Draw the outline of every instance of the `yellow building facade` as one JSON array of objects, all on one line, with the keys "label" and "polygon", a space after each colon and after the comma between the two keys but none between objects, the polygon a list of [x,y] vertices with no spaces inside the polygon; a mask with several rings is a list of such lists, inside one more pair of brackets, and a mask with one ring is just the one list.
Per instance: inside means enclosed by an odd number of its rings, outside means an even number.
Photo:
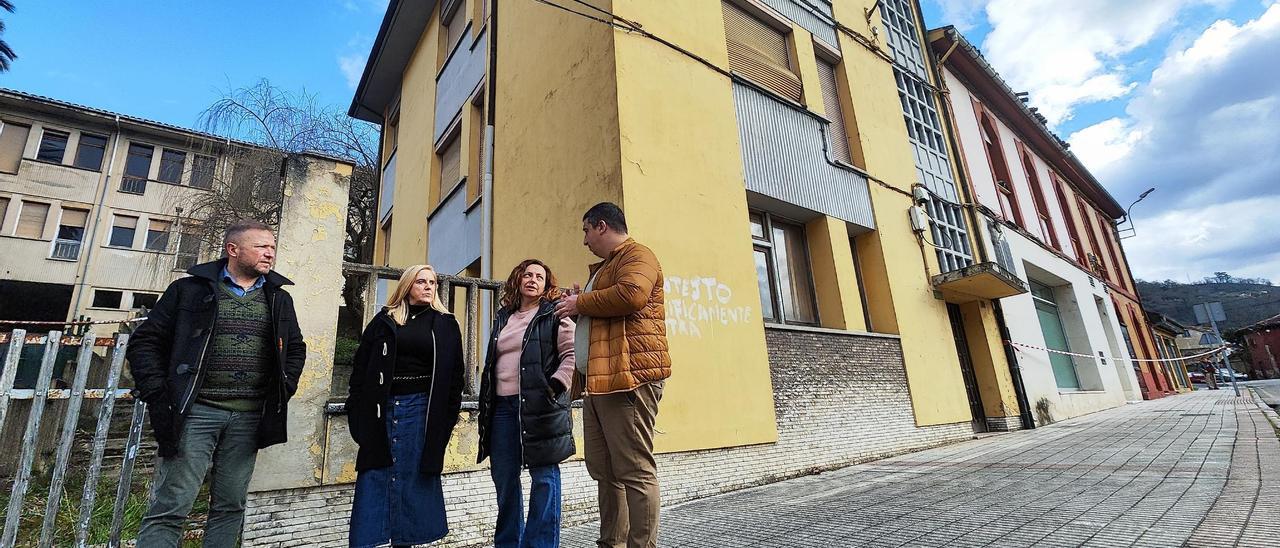
[{"label": "yellow building facade", "polygon": [[[563,285],[585,282],[592,257],[581,242],[581,215],[594,203],[613,200],[625,209],[632,236],[654,249],[662,263],[667,291],[667,325],[674,365],[658,421],[657,450],[668,453],[773,443],[779,438],[774,385],[786,372],[771,364],[771,332],[883,336],[898,342],[914,427],[1007,424],[1021,412],[990,299],[1018,289],[1017,283],[982,271],[961,205],[967,202],[939,119],[903,117],[909,99],[938,105],[915,2],[836,1],[828,8],[790,0],[500,2],[496,11],[479,0],[391,4],[350,113],[384,125],[384,173],[375,261],[395,268],[428,261],[445,273],[502,279],[519,260],[535,256],[548,262]],[[920,143],[935,150],[925,158]]]}]

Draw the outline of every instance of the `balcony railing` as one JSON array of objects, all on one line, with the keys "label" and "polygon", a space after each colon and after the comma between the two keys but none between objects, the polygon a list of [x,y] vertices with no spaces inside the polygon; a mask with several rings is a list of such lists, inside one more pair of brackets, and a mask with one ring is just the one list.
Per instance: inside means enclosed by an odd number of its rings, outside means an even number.
[{"label": "balcony railing", "polygon": [[125,176],[121,181],[120,191],[125,193],[138,194],[140,195],[145,193],[147,180],[145,178]]},{"label": "balcony railing", "polygon": [[81,241],[77,240],[55,239],[51,257],[57,259],[74,260],[78,259],[81,246]]}]

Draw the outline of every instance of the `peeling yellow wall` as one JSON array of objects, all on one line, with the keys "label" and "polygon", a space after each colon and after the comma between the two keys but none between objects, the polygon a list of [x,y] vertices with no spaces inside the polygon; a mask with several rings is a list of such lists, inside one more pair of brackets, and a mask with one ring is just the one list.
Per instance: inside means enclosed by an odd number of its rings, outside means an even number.
[{"label": "peeling yellow wall", "polygon": [[[971,417],[944,301],[935,298],[928,277],[939,272],[933,249],[923,253],[911,230],[906,212],[913,202],[908,194],[917,177],[891,65],[843,32],[839,36],[844,78],[849,84],[857,125],[857,144],[863,153],[868,173],[901,192],[896,192],[872,182],[870,190],[878,230],[860,237],[858,244],[875,330],[900,334],[904,359],[917,424],[921,426],[967,422]],[[863,15],[875,3],[869,0],[837,0],[833,5],[835,17],[863,36],[872,37],[872,25],[883,38],[879,10],[868,24]],[[892,321],[885,317],[892,311]]]},{"label": "peeling yellow wall", "polygon": [[977,301],[961,305],[966,337],[969,344],[969,349],[985,412],[987,417],[1009,417],[1018,415],[1019,410],[1010,372],[1001,341],[993,309],[990,304],[984,301]]},{"label": "peeling yellow wall", "polygon": [[[638,35],[620,33],[616,35],[619,123],[622,140],[622,182],[625,208],[632,234],[657,252],[667,279],[668,334],[673,364],[658,420],[656,446],[665,451],[733,446],[777,440],[772,390],[753,260],[742,163],[731,83],[728,78],[675,51]],[[644,0],[615,0],[614,13],[643,23],[648,30],[722,66],[728,66],[720,2],[688,2],[675,9],[667,3]]]},{"label": "peeling yellow wall", "polygon": [[[498,70],[495,139],[493,277],[504,281],[511,268],[525,258],[538,257],[548,263],[563,286],[586,283],[588,264],[598,260],[582,245],[581,216],[590,206],[602,201],[622,202],[612,28],[538,3],[521,1],[502,3],[498,21]],[[606,10],[609,2],[594,2]]]},{"label": "peeling yellow wall", "polygon": [[843,221],[825,215],[807,223],[806,232],[809,249],[813,279],[818,303],[819,316],[822,327],[860,331],[867,330],[847,227]]},{"label": "peeling yellow wall", "polygon": [[[427,217],[439,168],[432,141],[439,47],[437,6],[412,56],[405,73],[401,88],[396,175],[392,212],[393,227],[387,264],[394,267],[403,267],[427,262]],[[383,241],[377,241],[375,250],[383,249]]]}]

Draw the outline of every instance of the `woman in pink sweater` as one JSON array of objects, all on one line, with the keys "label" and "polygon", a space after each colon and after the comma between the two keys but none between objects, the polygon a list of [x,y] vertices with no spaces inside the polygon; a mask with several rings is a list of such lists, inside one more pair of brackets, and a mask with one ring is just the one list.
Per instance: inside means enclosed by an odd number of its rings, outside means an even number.
[{"label": "woman in pink sweater", "polygon": [[[574,322],[569,319],[557,319],[553,311],[561,292],[549,267],[538,259],[527,259],[514,268],[503,287],[498,313],[493,325],[481,383],[478,463],[491,457],[491,475],[497,492],[498,512],[494,543],[497,548],[559,547],[561,484],[558,464],[575,453],[568,390],[574,368]],[[520,477],[522,467],[528,469],[532,483],[526,519]]]}]

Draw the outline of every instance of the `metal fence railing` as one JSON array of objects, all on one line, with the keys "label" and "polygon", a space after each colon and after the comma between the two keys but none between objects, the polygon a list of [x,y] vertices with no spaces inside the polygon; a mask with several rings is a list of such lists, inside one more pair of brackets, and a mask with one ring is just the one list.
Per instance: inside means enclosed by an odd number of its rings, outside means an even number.
[{"label": "metal fence railing", "polygon": [[[134,463],[137,459],[145,413],[145,404],[132,398],[129,390],[121,387],[123,365],[129,337],[126,333],[97,339],[90,330],[81,336],[66,336],[60,331],[51,331],[44,335],[29,335],[22,328],[0,334],[0,344],[7,347],[0,372],[0,432],[20,425],[8,423],[18,402],[29,402],[21,444],[17,449],[16,469],[7,481],[11,485],[0,546],[31,545],[42,546],[87,545],[94,514],[113,414],[118,400],[132,406],[128,433],[118,470],[111,471],[118,479],[106,542],[109,547],[120,546],[126,500],[130,497]],[[55,427],[56,421],[45,426],[50,404],[56,401],[62,416],[47,486],[40,484],[41,493],[30,493],[39,453],[41,428]],[[83,487],[72,530],[55,537],[60,515],[68,512],[63,501],[69,473],[74,471],[78,475],[83,471]],[[29,346],[39,347],[39,369],[30,388],[14,387],[19,369],[26,365],[21,358]],[[76,348],[74,371],[68,387],[54,387],[55,364],[63,347]],[[87,399],[99,402],[96,425],[90,438],[86,432],[78,436],[81,409]],[[24,515],[30,513],[28,498],[36,505],[42,500],[44,508],[37,538],[33,529],[20,537]],[[95,350],[101,350],[106,358],[97,360],[107,368],[101,386],[89,387],[90,372],[95,368]],[[90,455],[73,463],[73,450],[78,438],[91,440]],[[61,386],[67,382],[64,378],[57,380]]]}]

